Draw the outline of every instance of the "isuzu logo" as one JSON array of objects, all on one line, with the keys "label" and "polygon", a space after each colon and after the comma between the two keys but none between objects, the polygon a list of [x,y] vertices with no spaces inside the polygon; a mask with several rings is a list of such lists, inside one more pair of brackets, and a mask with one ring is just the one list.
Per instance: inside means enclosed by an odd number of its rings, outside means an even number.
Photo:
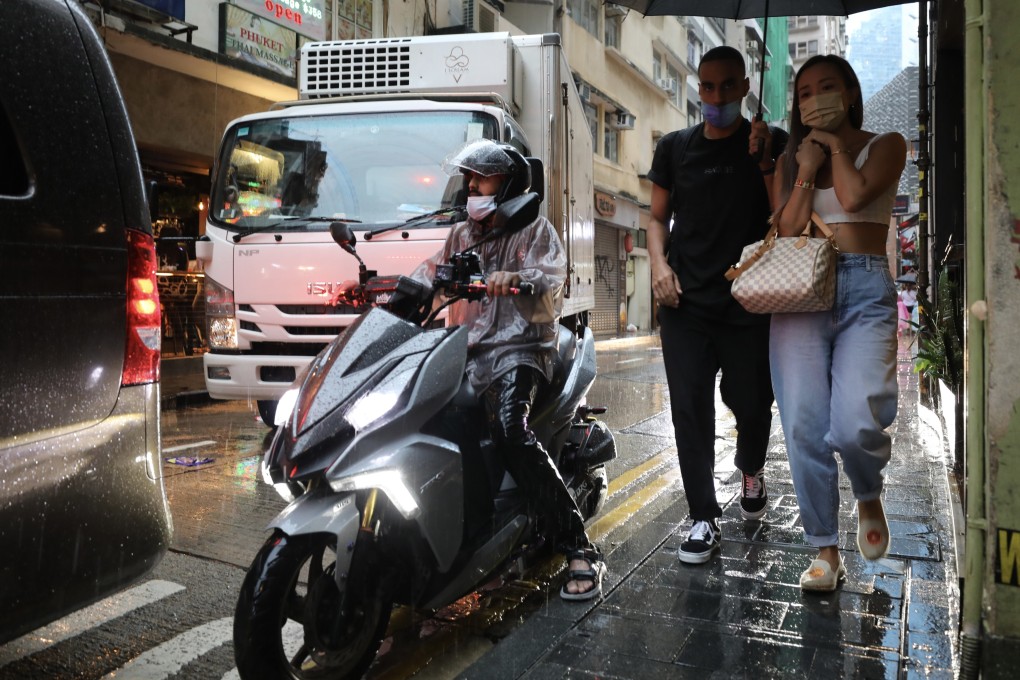
[{"label": "isuzu logo", "polygon": [[309,282],[307,285],[307,294],[316,296],[331,295],[341,290],[342,284],[341,282]]}]

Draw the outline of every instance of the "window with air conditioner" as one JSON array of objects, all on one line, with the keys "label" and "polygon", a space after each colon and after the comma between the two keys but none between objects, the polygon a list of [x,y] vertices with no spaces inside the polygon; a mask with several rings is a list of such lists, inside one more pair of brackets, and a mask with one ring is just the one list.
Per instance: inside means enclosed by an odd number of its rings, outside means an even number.
[{"label": "window with air conditioner", "polygon": [[482,33],[491,32],[495,32],[499,30],[500,13],[495,9],[489,5],[479,0],[463,0],[463,24],[476,32]]}]

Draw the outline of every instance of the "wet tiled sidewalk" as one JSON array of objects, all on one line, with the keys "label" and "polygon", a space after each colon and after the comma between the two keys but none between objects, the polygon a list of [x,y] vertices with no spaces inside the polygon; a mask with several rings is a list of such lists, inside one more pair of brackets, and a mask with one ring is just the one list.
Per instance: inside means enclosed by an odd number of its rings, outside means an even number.
[{"label": "wet tiled sidewalk", "polygon": [[740,518],[738,475],[732,468],[732,442],[721,448],[717,474],[725,475],[717,494],[724,501],[722,556],[698,567],[682,564],[675,555],[687,523],[682,490],[676,489],[676,502],[642,530],[607,555],[610,571],[603,600],[587,607],[550,598],[544,608],[465,671],[461,678],[598,678],[602,679],[693,678],[823,678],[954,679],[959,598],[952,535],[952,509],[945,457],[939,433],[930,424],[933,415],[920,406],[908,344],[903,341],[899,358],[900,407],[893,433],[893,458],[887,470],[885,504],[892,535],[890,557],[870,564],[856,552],[856,506],[843,475],[840,543],[849,578],[835,594],[802,594],[798,578],[816,552],[804,544],[782,436],[777,417],[766,474],[770,496],[769,514],[761,521],[746,522]]}]

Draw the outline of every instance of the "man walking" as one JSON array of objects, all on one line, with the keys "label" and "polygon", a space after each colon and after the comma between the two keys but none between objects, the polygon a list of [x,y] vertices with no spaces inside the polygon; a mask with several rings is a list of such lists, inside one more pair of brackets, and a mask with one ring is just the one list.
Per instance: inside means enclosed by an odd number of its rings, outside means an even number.
[{"label": "man walking", "polygon": [[740,114],[741,101],[750,89],[743,58],[734,48],[723,46],[707,51],[699,66],[699,91],[705,121],[701,124],[665,135],[658,144],[648,177],[653,183],[648,239],[654,299],[659,303],[658,317],[680,468],[691,517],[691,527],[677,554],[683,563],[706,563],[720,547],[720,509],[714,488],[715,426],[714,392],[717,372],[722,371],[720,390],[723,401],[734,414],[738,430],[735,463],[742,473],[740,509],[744,519],[761,519],[767,508],[764,468],[771,423],[772,392],[768,348],[770,316],[747,313],[732,297],[724,272],[739,260],[743,247],[763,237],[767,233],[774,160],[785,144],[786,134],[760,121],[750,122]]}]

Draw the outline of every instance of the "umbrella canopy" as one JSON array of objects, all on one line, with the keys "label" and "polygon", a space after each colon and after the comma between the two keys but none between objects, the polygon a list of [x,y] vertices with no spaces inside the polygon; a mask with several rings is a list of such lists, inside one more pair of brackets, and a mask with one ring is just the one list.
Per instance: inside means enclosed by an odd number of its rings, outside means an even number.
[{"label": "umbrella canopy", "polygon": [[[647,16],[701,16],[734,19],[747,19],[783,16],[802,16],[823,15],[842,16],[893,5],[907,4],[908,0],[610,0],[613,4],[633,9]],[[762,118],[762,99],[764,78],[760,78],[758,99],[759,103],[757,118]],[[765,26],[765,43],[767,39],[768,25],[766,21]],[[762,59],[762,70],[765,65]]]},{"label": "umbrella canopy", "polygon": [[647,16],[668,15],[686,15],[738,19],[744,19],[780,16],[819,15],[846,16],[850,14],[893,5],[906,4],[908,0],[611,0],[614,4],[633,9]]}]

